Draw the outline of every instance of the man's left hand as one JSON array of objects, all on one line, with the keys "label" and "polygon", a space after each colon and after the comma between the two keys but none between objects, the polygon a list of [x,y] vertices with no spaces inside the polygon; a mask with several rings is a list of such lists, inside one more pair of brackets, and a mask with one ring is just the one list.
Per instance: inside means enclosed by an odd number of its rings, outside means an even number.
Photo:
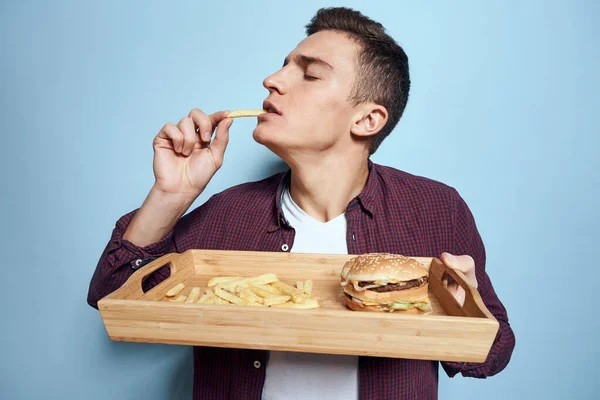
[{"label": "man's left hand", "polygon": [[[477,281],[475,273],[475,264],[473,258],[468,255],[455,256],[449,253],[443,252],[439,259],[449,268],[463,272],[469,282],[477,289]],[[460,305],[462,307],[465,301],[465,290],[455,282],[453,282],[448,284],[448,288]]]}]

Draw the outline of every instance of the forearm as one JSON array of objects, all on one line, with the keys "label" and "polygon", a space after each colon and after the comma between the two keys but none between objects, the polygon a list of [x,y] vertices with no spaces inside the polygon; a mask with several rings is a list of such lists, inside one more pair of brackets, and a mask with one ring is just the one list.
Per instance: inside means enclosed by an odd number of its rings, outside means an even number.
[{"label": "forearm", "polygon": [[515,335],[510,326],[507,311],[497,295],[486,271],[486,259],[485,248],[479,234],[473,217],[465,202],[457,194],[455,206],[454,245],[451,250],[458,254],[471,256],[475,263],[475,272],[478,285],[478,290],[484,303],[488,309],[492,313],[499,323],[499,330],[486,359],[483,363],[441,363],[444,369],[450,377],[460,373],[465,376],[482,378],[495,375],[504,369],[510,360],[515,344]]},{"label": "forearm", "polygon": [[172,231],[177,223],[192,204],[197,196],[193,196],[174,194],[167,194],[153,187],[141,207],[134,216],[123,235],[124,239],[138,246],[143,247],[159,241]]}]

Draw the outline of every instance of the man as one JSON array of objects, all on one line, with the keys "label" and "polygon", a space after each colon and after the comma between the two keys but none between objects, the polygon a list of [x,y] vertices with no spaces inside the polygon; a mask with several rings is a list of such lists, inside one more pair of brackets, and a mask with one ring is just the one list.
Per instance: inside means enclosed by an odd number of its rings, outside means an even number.
[{"label": "man", "polygon": [[[167,123],[154,139],[154,163],[155,183],[140,209],[121,217],[100,260],[90,286],[88,303],[96,308],[98,300],[118,288],[141,264],[166,253],[182,252],[192,248],[208,249],[360,254],[370,252],[387,252],[415,256],[439,256],[447,266],[462,270],[478,288],[485,303],[501,325],[487,360],[481,364],[441,362],[446,374],[479,377],[495,375],[508,364],[515,342],[505,309],[497,297],[485,269],[485,250],[471,213],[457,192],[444,184],[372,163],[369,158],[399,121],[405,107],[410,86],[408,60],[402,48],[386,34],[382,26],[355,11],[343,8],[320,9],[307,27],[307,36],[287,57],[281,69],[263,81],[269,94],[263,106],[269,113],[260,116],[252,137],[283,159],[291,169],[260,181],[242,184],[215,195],[204,204],[182,217],[222,164],[232,122],[225,111],[207,115],[195,108],[176,125]],[[257,399],[294,398],[296,392],[304,398],[424,399],[437,398],[438,362],[413,360],[341,356],[198,347],[194,349],[194,399]],[[146,290],[167,277],[161,269],[144,282]],[[464,303],[464,291],[453,285],[452,290],[459,302]]]}]

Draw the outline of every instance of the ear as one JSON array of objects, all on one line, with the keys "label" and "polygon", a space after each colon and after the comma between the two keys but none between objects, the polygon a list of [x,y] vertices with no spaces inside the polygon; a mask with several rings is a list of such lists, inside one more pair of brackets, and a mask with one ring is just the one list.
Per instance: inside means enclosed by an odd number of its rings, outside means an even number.
[{"label": "ear", "polygon": [[351,129],[352,134],[362,137],[371,137],[378,133],[385,125],[388,119],[388,113],[385,107],[372,103],[368,103],[361,106],[354,116],[354,117]]}]

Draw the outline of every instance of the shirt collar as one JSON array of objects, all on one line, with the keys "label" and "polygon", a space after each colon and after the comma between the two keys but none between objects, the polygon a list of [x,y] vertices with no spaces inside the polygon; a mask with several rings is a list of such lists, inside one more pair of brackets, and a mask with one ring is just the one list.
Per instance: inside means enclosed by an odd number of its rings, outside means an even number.
[{"label": "shirt collar", "polygon": [[[369,172],[366,184],[361,193],[349,202],[347,209],[348,211],[354,208],[357,202],[364,211],[368,213],[372,218],[380,204],[379,191],[379,183],[377,169],[377,165],[368,158],[368,166]],[[274,208],[275,210],[274,216],[267,232],[273,232],[281,228],[281,224],[286,225],[288,224],[285,218],[283,211],[281,198],[286,186],[289,186],[291,177],[291,168],[283,173],[276,191]]]},{"label": "shirt collar", "polygon": [[282,194],[285,189],[289,184],[291,177],[291,169],[287,169],[281,176],[276,192],[274,202],[274,207],[275,213],[273,214],[273,218],[268,228],[269,233],[273,232],[279,229],[282,224],[288,224],[284,216],[282,204]]},{"label": "shirt collar", "polygon": [[365,211],[369,213],[371,217],[375,214],[380,204],[379,185],[379,179],[377,169],[378,166],[369,159],[368,160],[368,166],[369,172],[366,184],[361,193],[356,197]]}]

